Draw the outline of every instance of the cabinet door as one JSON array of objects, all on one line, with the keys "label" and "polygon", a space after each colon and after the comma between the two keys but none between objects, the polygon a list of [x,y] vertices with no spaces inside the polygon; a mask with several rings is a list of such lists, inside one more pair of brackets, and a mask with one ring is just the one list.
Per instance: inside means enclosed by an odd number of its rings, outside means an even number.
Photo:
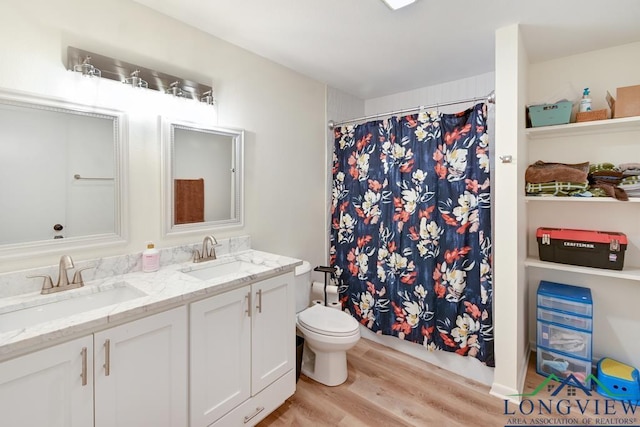
[{"label": "cabinet door", "polygon": [[0,364],[0,425],[15,427],[32,427],[36,426],[59,427],[84,427],[93,426],[93,340],[90,336],[78,339],[4,362]]},{"label": "cabinet door", "polygon": [[293,283],[293,274],[291,273],[262,281],[252,285],[254,307],[252,319],[252,395],[257,394],[267,386],[295,367],[295,313]]},{"label": "cabinet door", "polygon": [[181,307],[115,327],[94,335],[95,349],[95,427],[121,427],[125,426],[148,427],[183,427],[187,425],[187,322],[186,307]]},{"label": "cabinet door", "polygon": [[251,357],[250,286],[242,288],[190,304],[190,403],[191,427],[206,427],[243,402],[250,397]]}]

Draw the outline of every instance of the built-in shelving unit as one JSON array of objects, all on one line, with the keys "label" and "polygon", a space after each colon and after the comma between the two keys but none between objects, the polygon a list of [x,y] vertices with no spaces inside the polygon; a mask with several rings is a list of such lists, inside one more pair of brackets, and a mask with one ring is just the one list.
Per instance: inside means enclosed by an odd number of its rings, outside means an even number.
[{"label": "built-in shelving unit", "polygon": [[[535,143],[535,139],[556,139],[560,141],[566,137],[608,134],[612,132],[630,132],[640,134],[640,117],[623,118],[576,123],[525,129],[529,142]],[[525,196],[524,201],[529,204],[550,204],[557,205],[558,214],[564,216],[573,214],[577,208],[574,204],[589,204],[594,207],[589,209],[598,209],[605,213],[609,206],[623,207],[628,206],[633,211],[640,202],[640,198],[631,198],[627,201],[621,201],[607,197],[592,197],[532,196]],[[615,278],[636,281],[640,281],[640,268],[629,265],[639,260],[626,260],[624,270],[620,271],[577,266],[541,261],[535,257],[529,256],[525,261],[525,266],[542,269]],[[602,155],[602,150],[597,150],[592,154],[595,156]],[[626,228],[624,223],[620,224],[622,231]],[[567,207],[570,203],[575,207]],[[594,229],[599,228],[594,223]]]},{"label": "built-in shelving unit", "polygon": [[529,257],[525,261],[525,266],[543,269],[552,270],[591,275],[630,280],[636,281],[640,281],[640,267],[633,267],[625,266],[623,270],[612,270],[586,267],[542,261],[536,258]]},{"label": "built-in shelving unit", "polygon": [[[640,196],[626,201],[604,197],[526,196],[520,188],[519,201],[524,202],[526,230],[524,269],[529,301],[529,315],[528,319],[529,341],[533,346],[536,341],[536,291],[541,281],[547,281],[585,287],[591,290],[593,297],[594,322],[593,337],[593,358],[612,357],[634,366],[639,364],[640,343],[626,339],[626,331],[640,327],[635,307],[640,295]],[[526,153],[527,165],[537,161],[569,163],[611,163],[615,165],[640,161],[640,117],[620,118],[523,129],[524,138],[517,142],[523,149],[520,158]],[[548,227],[593,230],[606,230],[624,233],[628,241],[624,255],[624,266],[622,270],[605,269],[543,261],[539,260],[536,230],[540,227]],[[628,77],[616,71],[597,74],[582,69],[579,62],[566,58],[553,66],[531,67],[528,71],[529,96],[536,99],[563,86],[563,79],[569,79],[575,86],[580,82],[588,82],[595,87],[600,86],[599,93],[622,85]],[[527,166],[521,164],[520,174],[524,173]],[[620,55],[618,64],[624,63],[624,57]],[[562,74],[562,79],[554,77]]]},{"label": "built-in shelving unit", "polygon": [[531,128],[527,128],[525,132],[530,139],[541,138],[551,138],[567,136],[577,136],[585,134],[592,134],[596,133],[624,131],[640,130],[640,116],[631,117],[603,120],[575,123],[560,125]]},{"label": "built-in shelving unit", "polygon": [[532,202],[571,203],[640,203],[640,197],[633,197],[626,201],[621,201],[613,198],[605,197],[575,197],[567,196],[569,197],[555,196],[526,196],[525,199],[526,202]]}]

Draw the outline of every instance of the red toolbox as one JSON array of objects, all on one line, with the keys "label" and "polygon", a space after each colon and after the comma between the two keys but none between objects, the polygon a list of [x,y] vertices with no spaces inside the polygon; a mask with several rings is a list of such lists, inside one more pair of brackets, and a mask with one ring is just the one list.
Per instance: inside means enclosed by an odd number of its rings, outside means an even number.
[{"label": "red toolbox", "polygon": [[540,260],[568,264],[607,269],[623,270],[624,254],[627,247],[627,238],[623,233],[588,230],[565,229],[541,227],[537,229],[536,236],[538,244]]}]

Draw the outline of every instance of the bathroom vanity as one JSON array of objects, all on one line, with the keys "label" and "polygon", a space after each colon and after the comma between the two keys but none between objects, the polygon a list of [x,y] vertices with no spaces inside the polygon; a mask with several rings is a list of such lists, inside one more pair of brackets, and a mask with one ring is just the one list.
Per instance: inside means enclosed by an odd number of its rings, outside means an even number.
[{"label": "bathroom vanity", "polygon": [[[114,427],[118,426],[191,427],[254,425],[274,410],[295,392],[295,314],[293,270],[301,261],[253,250],[247,250],[199,264],[185,262],[169,265],[153,273],[134,272],[89,282],[82,288],[61,292],[55,295],[41,295],[37,292],[0,298],[0,411],[4,424],[14,427],[42,425],[53,427]],[[76,298],[90,308],[94,297],[102,302],[87,311],[67,302]],[[25,319],[13,315],[24,309],[30,315]],[[44,306],[40,298],[50,298]]]},{"label": "bathroom vanity", "polygon": [[295,392],[295,313],[293,287],[293,273],[289,273],[256,282],[231,291],[190,304],[190,426],[231,426],[252,425],[274,410]]}]

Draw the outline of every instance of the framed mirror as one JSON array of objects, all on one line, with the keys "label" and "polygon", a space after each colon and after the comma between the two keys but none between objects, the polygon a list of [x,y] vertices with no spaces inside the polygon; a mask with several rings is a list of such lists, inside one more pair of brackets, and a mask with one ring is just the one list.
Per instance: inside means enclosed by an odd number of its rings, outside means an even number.
[{"label": "framed mirror", "polygon": [[243,225],[243,164],[244,134],[243,130],[200,125],[194,123],[163,118],[161,121],[163,150],[163,222],[165,235],[194,232]]},{"label": "framed mirror", "polygon": [[112,244],[126,241],[124,192],[125,184],[126,123],[124,114],[117,111],[84,106],[32,95],[0,90],[0,197],[4,208],[0,210],[0,257],[14,257],[62,250],[72,248]]}]

